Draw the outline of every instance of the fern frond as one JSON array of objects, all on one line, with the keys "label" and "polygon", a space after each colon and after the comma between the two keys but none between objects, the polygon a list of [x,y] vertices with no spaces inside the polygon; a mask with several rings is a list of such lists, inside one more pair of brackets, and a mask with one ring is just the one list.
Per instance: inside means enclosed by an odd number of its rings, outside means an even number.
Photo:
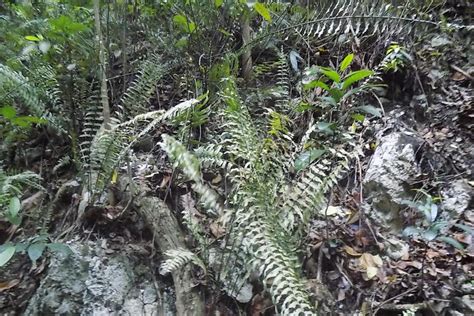
[{"label": "fern frond", "polygon": [[359,154],[359,149],[355,146],[351,146],[351,150],[328,148],[329,156],[324,156],[317,162],[309,166],[296,181],[294,181],[286,188],[287,192],[281,192],[285,198],[280,206],[282,227],[288,231],[292,231],[297,227],[304,229],[311,218],[323,210],[327,204],[325,195],[339,180],[349,169],[350,163],[354,156]]},{"label": "fern frond", "polygon": [[165,73],[168,68],[157,54],[152,54],[150,57],[146,58],[139,69],[137,78],[133,81],[127,90],[123,95],[121,99],[120,106],[122,112],[120,116],[122,121],[144,113],[148,112],[148,104],[151,97],[156,91],[156,85],[157,83]]},{"label": "fern frond", "polygon": [[154,111],[138,115],[132,119],[123,123],[114,125],[109,129],[103,129],[98,132],[91,146],[90,163],[90,180],[89,178],[90,191],[97,193],[102,192],[111,176],[114,169],[128,150],[140,139],[144,136],[149,134],[161,124],[168,121],[168,122],[181,113],[188,110],[200,101],[193,99],[183,102],[166,111]]},{"label": "fern frond", "polygon": [[165,134],[162,137],[164,142],[160,143],[162,148],[168,155],[173,162],[175,167],[179,167],[188,178],[193,181],[192,187],[200,196],[200,201],[209,212],[213,215],[221,214],[223,210],[219,203],[219,199],[217,193],[204,183],[201,178],[200,164],[198,159],[196,157],[186,150],[186,148],[172,137]]},{"label": "fern frond", "polygon": [[[57,118],[52,115],[47,110],[46,106],[43,102],[40,97],[41,94],[35,86],[31,84],[30,80],[21,74],[2,64],[0,64],[0,100],[12,102],[13,105],[18,100],[22,100],[20,105],[27,109],[29,114],[39,117],[45,118],[51,126],[55,128],[59,131],[64,131],[62,125]],[[47,95],[47,91],[43,91],[43,95]]]},{"label": "fern frond", "polygon": [[206,273],[206,268],[202,260],[193,253],[186,249],[178,248],[179,249],[174,249],[166,251],[165,255],[169,258],[164,261],[160,267],[160,274],[165,275],[173,272],[182,268],[187,263],[191,262],[203,269]]},{"label": "fern frond", "polygon": [[44,189],[40,183],[42,179],[39,175],[30,171],[26,171],[17,173],[9,174],[4,171],[0,167],[0,212],[3,213],[7,208],[8,203],[12,197],[20,197],[24,193],[24,189],[28,187],[34,188],[40,190]]}]

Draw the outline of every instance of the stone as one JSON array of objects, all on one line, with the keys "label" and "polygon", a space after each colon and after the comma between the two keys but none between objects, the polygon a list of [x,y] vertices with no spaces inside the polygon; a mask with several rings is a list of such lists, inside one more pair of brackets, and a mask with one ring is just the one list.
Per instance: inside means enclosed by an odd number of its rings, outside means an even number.
[{"label": "stone", "polygon": [[[133,261],[133,255],[127,256],[126,252],[107,254],[101,246],[101,242],[86,241],[86,242],[73,241],[67,244],[73,252],[69,254],[54,254],[51,258],[47,275],[43,278],[38,289],[31,299],[25,312],[26,315],[128,315],[158,315],[158,311],[163,309],[153,282],[152,270],[146,269],[138,269],[140,262]],[[174,315],[166,311],[165,315]]]},{"label": "stone", "polygon": [[442,200],[441,205],[442,211],[448,213],[444,216],[451,219],[456,219],[463,215],[467,210],[473,210],[474,194],[474,189],[469,185],[468,181],[464,179],[460,179],[450,183],[445,188],[441,190],[441,194]]},{"label": "stone", "polygon": [[414,193],[410,183],[420,172],[416,157],[416,153],[421,144],[420,140],[414,136],[399,132],[388,135],[382,138],[370,162],[363,182],[364,190],[364,195],[370,204],[371,216],[392,231],[397,232],[402,229],[402,221],[399,215],[399,211],[403,208],[402,201],[407,199],[411,199]]}]

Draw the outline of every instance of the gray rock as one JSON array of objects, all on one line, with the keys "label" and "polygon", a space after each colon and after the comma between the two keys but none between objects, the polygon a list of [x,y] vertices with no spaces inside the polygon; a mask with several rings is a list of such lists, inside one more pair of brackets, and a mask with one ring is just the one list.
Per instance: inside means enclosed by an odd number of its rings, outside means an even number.
[{"label": "gray rock", "polygon": [[371,205],[371,216],[393,231],[399,231],[402,227],[402,222],[399,215],[399,211],[404,207],[401,204],[402,200],[407,199],[411,199],[413,193],[410,183],[413,178],[419,173],[419,167],[416,160],[416,152],[422,142],[415,137],[402,133],[393,133],[382,138],[380,144],[377,148],[368,167],[363,183],[364,187],[364,194]]},{"label": "gray rock", "polygon": [[[72,251],[70,255],[60,254],[52,256],[47,275],[42,281],[37,291],[30,301],[25,314],[30,315],[158,315],[158,311],[163,309],[160,303],[149,269],[140,269],[140,264],[131,260],[125,253],[117,253],[107,254],[99,242],[90,242],[73,242],[68,245]],[[168,315],[171,313],[162,313]]]},{"label": "gray rock", "polygon": [[474,194],[474,190],[469,184],[467,180],[462,179],[455,181],[441,191],[442,201],[441,205],[444,212],[447,212],[448,217],[452,219],[457,219],[468,210],[472,209],[472,205]]}]

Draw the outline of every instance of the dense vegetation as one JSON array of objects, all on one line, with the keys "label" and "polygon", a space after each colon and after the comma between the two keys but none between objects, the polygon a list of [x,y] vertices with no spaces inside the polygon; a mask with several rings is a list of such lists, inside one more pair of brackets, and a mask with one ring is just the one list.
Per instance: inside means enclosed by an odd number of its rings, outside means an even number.
[{"label": "dense vegetation", "polygon": [[[456,43],[461,61],[469,44],[472,27],[468,11],[473,5],[446,1],[359,1],[349,0],[327,1],[172,0],[162,1],[6,1],[0,5],[0,263],[6,275],[15,275],[14,262],[28,257],[34,267],[51,256],[60,256],[71,252],[66,242],[74,235],[86,238],[126,227],[134,215],[144,216],[147,243],[168,236],[140,212],[141,198],[152,195],[166,202],[184,233],[186,248],[163,250],[153,261],[160,264],[161,279],[171,272],[176,285],[176,276],[185,265],[192,270],[197,286],[185,290],[199,292],[208,304],[199,312],[180,307],[189,314],[214,313],[220,304],[228,305],[226,313],[309,315],[353,309],[365,314],[378,313],[396,300],[389,297],[369,307],[368,284],[376,277],[386,287],[390,276],[380,274],[384,249],[377,237],[386,240],[403,234],[394,227],[384,227],[364,209],[363,172],[378,144],[377,134],[387,122],[388,109],[422,94],[427,101],[438,89],[424,81],[432,75],[425,65],[449,63],[450,56],[434,38]],[[417,221],[405,220],[403,233],[412,248],[427,253],[431,243],[440,243],[463,262],[470,256],[472,231],[469,220],[437,220],[439,196],[435,183],[419,187],[415,197],[402,203],[417,216]],[[323,272],[341,250],[361,261],[359,271],[345,272],[342,261],[334,261],[338,272],[351,283],[352,290],[343,293]],[[404,291],[393,281],[394,297],[406,304],[397,310],[407,316],[427,307],[433,296],[421,294],[403,301]],[[258,293],[248,305],[232,301],[249,279]],[[462,88],[470,89],[472,83],[472,68],[456,67]],[[60,186],[75,178],[81,187],[73,194]],[[434,180],[441,174],[455,174],[449,167],[433,168],[430,175]],[[467,166],[459,163],[452,169],[469,177],[469,154]],[[358,238],[362,240],[358,251],[347,245]],[[4,306],[6,311],[24,312],[24,307]],[[360,235],[346,236],[355,224]],[[14,291],[14,286],[4,285],[0,291]],[[461,291],[449,293],[448,301]]]}]

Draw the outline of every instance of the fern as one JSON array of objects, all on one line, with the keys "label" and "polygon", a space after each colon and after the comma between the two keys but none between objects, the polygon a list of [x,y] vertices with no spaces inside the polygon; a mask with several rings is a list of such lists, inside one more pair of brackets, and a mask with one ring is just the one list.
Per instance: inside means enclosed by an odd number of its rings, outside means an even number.
[{"label": "fern", "polygon": [[89,190],[95,194],[100,194],[104,189],[114,170],[125,154],[136,142],[144,136],[149,134],[161,124],[170,121],[181,113],[188,110],[200,101],[193,99],[181,103],[166,111],[160,110],[138,115],[132,119],[123,123],[113,125],[110,129],[101,129],[97,134],[91,146],[89,177]]},{"label": "fern", "polygon": [[156,84],[167,71],[168,67],[162,63],[161,57],[153,54],[151,56],[145,59],[138,72],[138,76],[132,83],[123,95],[121,99],[120,106],[122,113],[120,116],[122,121],[147,112],[148,107],[148,103],[151,97],[156,91]]},{"label": "fern", "polygon": [[203,271],[207,271],[206,270],[205,266],[201,259],[193,253],[188,250],[181,248],[177,248],[179,249],[174,249],[166,251],[165,254],[168,258],[161,264],[160,269],[160,274],[164,275],[175,272],[175,271],[181,269],[185,265],[190,262],[191,262],[203,269]]},{"label": "fern", "polygon": [[5,216],[7,208],[11,198],[16,197],[20,197],[23,195],[25,188],[29,187],[39,189],[37,190],[42,190],[43,188],[40,183],[41,179],[42,180],[40,176],[30,171],[25,171],[20,173],[8,174],[0,168],[0,212]]}]

